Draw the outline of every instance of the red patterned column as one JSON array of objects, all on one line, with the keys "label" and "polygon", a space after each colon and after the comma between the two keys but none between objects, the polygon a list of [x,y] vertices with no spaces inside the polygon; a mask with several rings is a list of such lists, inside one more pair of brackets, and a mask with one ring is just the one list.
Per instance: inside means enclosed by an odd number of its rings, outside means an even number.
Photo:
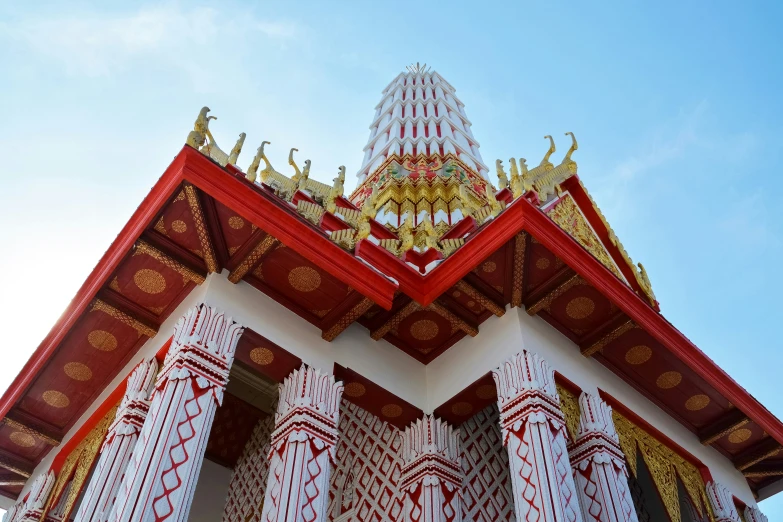
[{"label": "red patterned column", "polygon": [[612,409],[599,397],[582,392],[579,399],[580,407],[580,424],[577,439],[569,453],[575,479],[580,504],[585,522],[639,522],[628,485],[628,474],[624,456],[619,445],[619,439],[612,418]]},{"label": "red patterned column", "polygon": [[279,400],[272,437],[268,478],[261,521],[270,522],[326,522],[331,467],[334,463],[335,447],[338,437],[339,407],[344,385],[336,381],[333,376],[304,365],[299,369],[294,371],[280,386]]},{"label": "red patterned column", "polygon": [[747,506],[745,510],[745,520],[748,522],[768,522],[768,518],[755,506]]},{"label": "red patterned column", "polygon": [[241,326],[212,307],[202,304],[192,309],[177,323],[171,345],[155,387],[150,408],[108,520],[115,522],[138,522],[157,521],[181,522],[187,519],[215,411],[221,402],[238,340],[243,330]]},{"label": "red patterned column", "polygon": [[727,488],[721,484],[716,482],[709,482],[706,486],[707,495],[715,517],[715,522],[743,522],[734,503],[733,496]]},{"label": "red patterned column", "polygon": [[552,368],[538,355],[524,350],[493,371],[493,377],[496,382],[504,443],[508,447],[509,461],[517,521],[564,522],[577,522],[582,520],[566,446],[566,430],[564,416],[561,411]]},{"label": "red patterned column", "polygon": [[403,465],[400,486],[404,494],[404,522],[462,522],[461,496],[462,475],[460,456],[460,431],[454,429],[445,422],[430,415],[426,415],[404,430],[403,437]]},{"label": "red patterned column", "polygon": [[158,369],[158,365],[154,358],[140,363],[128,378],[126,392],[118,409],[116,418],[109,428],[97,465],[85,493],[78,513],[75,518],[75,522],[102,522],[107,520],[115,498],[150,407],[150,399]]}]

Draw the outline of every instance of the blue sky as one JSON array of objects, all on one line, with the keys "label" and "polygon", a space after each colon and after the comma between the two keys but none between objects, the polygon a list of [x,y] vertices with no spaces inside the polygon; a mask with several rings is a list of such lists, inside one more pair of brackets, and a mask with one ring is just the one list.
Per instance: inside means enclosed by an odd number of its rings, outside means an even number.
[{"label": "blue sky", "polygon": [[[0,389],[4,389],[55,321],[91,269],[183,143],[200,106],[209,105],[218,119],[211,125],[217,141],[228,151],[241,130],[249,135],[239,164],[246,167],[261,140],[271,141],[270,156],[278,170],[287,173],[286,155],[291,146],[313,162],[312,176],[328,182],[341,164],[356,173],[380,91],[410,62],[427,62],[453,84],[465,106],[486,163],[514,155],[535,164],[547,149],[543,134],[556,136],[562,154],[568,148],[564,131],[574,131],[581,146],[575,155],[580,175],[635,261],[644,262],[665,316],[779,417],[783,417],[780,380],[783,357],[779,335],[783,281],[775,274],[781,262],[783,210],[779,204],[782,125],[780,5],[772,2],[516,2],[511,5],[472,2],[314,3],[72,2],[0,4],[0,96],[2,103],[0,190],[0,289],[0,325],[6,334]],[[783,494],[761,505],[771,520],[783,517]]]}]

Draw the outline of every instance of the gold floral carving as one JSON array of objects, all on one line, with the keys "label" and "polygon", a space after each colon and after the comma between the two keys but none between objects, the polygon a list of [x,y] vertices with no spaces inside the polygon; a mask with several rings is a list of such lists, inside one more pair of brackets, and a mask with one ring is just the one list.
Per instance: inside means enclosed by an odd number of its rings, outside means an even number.
[{"label": "gold floral carving", "polygon": [[571,319],[580,320],[585,319],[592,315],[595,309],[595,304],[593,300],[587,297],[582,296],[578,296],[569,301],[566,306],[566,313]]},{"label": "gold floral carving", "polygon": [[421,310],[421,307],[415,301],[411,301],[401,309],[390,319],[377,329],[371,332],[371,338],[374,340],[378,340],[382,338],[390,331],[397,328],[402,321],[411,314],[416,311]]},{"label": "gold floral carving", "polygon": [[210,235],[207,228],[204,216],[198,196],[195,189],[192,185],[186,185],[184,189],[190,210],[195,224],[196,230],[202,249],[203,258],[207,266],[208,272],[217,272],[218,269]]},{"label": "gold floral carving", "polygon": [[44,402],[53,407],[59,409],[67,407],[70,403],[70,399],[64,393],[54,390],[46,390],[41,396]]},{"label": "gold floral carving", "polygon": [[[167,267],[178,273],[187,281],[189,280],[199,284],[203,283],[205,279],[203,276],[188,268],[184,265],[141,239],[136,244],[133,256],[140,255],[147,255],[158,261]],[[163,287],[165,290],[165,280],[163,280]],[[158,293],[156,292],[147,292],[150,293]],[[134,275],[134,283],[136,279]],[[156,272],[155,274],[161,275]]]},{"label": "gold floral carving", "polygon": [[[237,284],[273,247],[279,244],[278,240],[268,233],[259,244],[254,247],[253,249],[231,273],[228,278],[232,283]],[[258,279],[264,279],[261,275]]]},{"label": "gold floral carving", "polygon": [[437,313],[448,320],[453,331],[460,330],[472,337],[478,336],[478,329],[463,320],[444,307],[434,301],[426,308]]},{"label": "gold floral carving", "polygon": [[64,365],[63,370],[66,375],[70,378],[77,381],[87,381],[91,379],[93,375],[92,370],[85,364],[77,362],[69,362]]},{"label": "gold floral carving", "polygon": [[482,385],[477,388],[475,392],[477,397],[484,400],[489,400],[497,398],[497,392],[495,384],[487,385]]},{"label": "gold floral carving", "polygon": [[228,219],[228,223],[231,228],[235,230],[239,230],[243,228],[245,226],[245,222],[244,219],[238,216],[232,216]]},{"label": "gold floral carving", "polygon": [[288,275],[288,281],[290,286],[296,291],[305,293],[314,291],[320,287],[321,283],[321,277],[318,271],[310,267],[304,266],[292,268]]},{"label": "gold floral carving", "polygon": [[527,309],[527,314],[534,315],[543,310],[548,310],[554,300],[561,296],[566,292],[572,288],[579,285],[585,284],[584,280],[578,274],[574,274],[567,280],[551,292],[546,295],[533,304]]},{"label": "gold floral carving", "polygon": [[[113,406],[109,411],[66,458],[58,475],[51,494],[44,510],[44,518],[52,508],[58,504],[63,494],[68,494],[64,501],[63,514],[63,520],[68,520],[80,493],[87,479],[93,464],[103,443],[109,427],[116,415],[117,406]],[[70,481],[70,488],[65,489]]]},{"label": "gold floral carving", "polygon": [[272,363],[274,359],[274,353],[267,348],[263,347],[258,347],[251,350],[250,355],[251,360],[255,363],[259,365],[264,366],[268,365]]},{"label": "gold floral carving", "polygon": [[158,272],[151,269],[144,268],[139,270],[134,274],[133,279],[134,283],[139,289],[148,294],[154,295],[162,293],[166,288],[166,282],[164,277]]},{"label": "gold floral carving", "polygon": [[652,354],[652,349],[645,345],[638,345],[628,349],[625,355],[625,359],[628,364],[635,365],[640,365],[646,362],[651,358]]},{"label": "gold floral carving", "polygon": [[100,311],[121,322],[135,329],[139,335],[144,335],[151,338],[157,334],[157,330],[145,325],[139,321],[99,299],[96,299],[92,305],[91,311]]},{"label": "gold floral carving", "polygon": [[28,426],[6,415],[0,422],[0,426],[5,425],[14,430],[34,437],[51,446],[59,446],[60,441],[45,434],[38,430]]},{"label": "gold floral carving", "polygon": [[174,232],[181,234],[186,232],[187,230],[187,224],[182,220],[176,220],[172,222],[171,227]]},{"label": "gold floral carving", "polygon": [[327,330],[322,333],[322,338],[327,341],[332,341],[342,332],[368,311],[373,306],[374,302],[371,300],[365,297],[346,314],[342,317],[332,326]]},{"label": "gold floral carving", "polygon": [[668,447],[664,445],[641,428],[616,411],[613,411],[613,420],[620,439],[620,445],[628,463],[630,471],[635,475],[637,474],[637,455],[641,454],[646,464],[672,522],[682,522],[677,486],[678,475],[700,516],[701,516],[708,505],[705,486],[698,468]]},{"label": "gold floral carving", "polygon": [[567,429],[572,441],[575,441],[578,435],[580,419],[580,409],[577,396],[558,383],[556,386],[560,402],[560,407],[564,414]]},{"label": "gold floral carving", "polygon": [[[480,303],[482,307],[488,310],[499,317],[505,314],[505,308],[499,305],[463,280],[460,280],[455,286],[457,289]],[[470,301],[467,306],[473,306]]]},{"label": "gold floral carving", "polygon": [[458,402],[453,404],[451,408],[451,412],[455,415],[462,416],[466,416],[473,412],[473,406],[468,402]]},{"label": "gold floral carving", "polygon": [[19,431],[14,431],[9,435],[9,439],[16,445],[24,448],[28,448],[32,447],[36,445],[36,439],[31,435],[27,433]]},{"label": "gold floral carving", "polygon": [[702,394],[698,394],[693,396],[686,400],[685,405],[686,409],[690,411],[699,411],[705,408],[709,405],[711,401],[708,395]]},{"label": "gold floral carving", "polygon": [[606,346],[620,337],[630,330],[636,328],[635,323],[629,319],[589,346],[581,350],[582,355],[589,357],[598,352],[602,352]]},{"label": "gold floral carving", "polygon": [[544,257],[539,257],[541,258],[538,258],[535,264],[536,268],[540,270],[544,270],[550,267],[550,261],[548,258]]},{"label": "gold floral carving", "polygon": [[366,388],[363,384],[356,382],[351,382],[346,384],[344,390],[344,395],[355,398],[363,396],[366,392]]},{"label": "gold floral carving", "polygon": [[168,233],[165,226],[165,222],[163,216],[161,216],[156,223],[154,227],[155,230],[163,235],[168,236]]},{"label": "gold floral carving", "polygon": [[400,416],[403,412],[402,408],[398,405],[394,404],[388,404],[383,406],[381,410],[382,415],[389,418],[395,418]]},{"label": "gold floral carving", "polygon": [[571,196],[567,194],[547,212],[550,218],[620,279],[625,280],[615,264],[579,209]]},{"label": "gold floral carving", "polygon": [[410,328],[410,333],[413,338],[422,341],[428,341],[436,337],[439,332],[439,327],[434,321],[427,319],[422,319],[413,323]]},{"label": "gold floral carving", "polygon": [[93,330],[87,334],[87,342],[94,348],[100,351],[109,352],[114,350],[118,347],[118,342],[116,338],[112,333],[102,330]]},{"label": "gold floral carving", "polygon": [[524,280],[524,268],[525,254],[527,239],[527,234],[522,233],[515,236],[513,263],[512,282],[512,299],[511,303],[512,307],[521,307],[522,303]]},{"label": "gold floral carving", "polygon": [[668,371],[659,375],[659,376],[656,380],[656,387],[663,389],[670,389],[675,387],[679,385],[682,380],[682,374],[676,371]]}]

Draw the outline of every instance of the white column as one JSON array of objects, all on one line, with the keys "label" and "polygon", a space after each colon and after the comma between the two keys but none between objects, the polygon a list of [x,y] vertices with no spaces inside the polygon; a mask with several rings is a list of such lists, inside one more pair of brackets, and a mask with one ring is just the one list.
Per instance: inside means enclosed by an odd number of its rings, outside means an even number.
[{"label": "white column", "polygon": [[493,371],[493,375],[497,388],[503,438],[508,449],[510,472],[514,494],[516,521],[536,520],[542,522],[581,522],[582,519],[566,447],[566,432],[564,416],[561,411],[552,368],[537,354],[524,350]]},{"label": "white column", "polygon": [[238,341],[244,328],[212,307],[202,304],[190,310],[176,324],[172,341],[161,372],[156,382],[150,408],[108,520],[115,522],[142,522],[153,521],[182,522],[187,520],[207,441],[217,407],[221,402]]},{"label": "white column", "polygon": [[727,488],[721,484],[716,482],[709,482],[706,486],[707,495],[715,517],[715,522],[743,522],[733,501],[733,496]]},{"label": "white column", "polygon": [[128,379],[126,391],[118,410],[115,420],[108,430],[95,470],[87,487],[79,510],[75,518],[75,522],[102,522],[106,520],[114,503],[115,498],[150,407],[150,397],[153,390],[158,369],[158,365],[154,358],[142,362],[134,370]]},{"label": "white column", "polygon": [[343,382],[336,382],[333,376],[303,365],[300,369],[294,371],[280,386],[279,400],[271,444],[269,472],[261,521],[267,522],[326,522],[331,468],[334,462],[338,431],[339,406],[343,391]]},{"label": "white column", "polygon": [[463,477],[460,458],[460,433],[445,422],[430,415],[426,415],[404,430],[403,437],[403,466],[399,485],[404,495],[404,522],[462,522],[461,489]]},{"label": "white column", "polygon": [[47,473],[42,473],[36,478],[31,487],[26,501],[17,504],[10,512],[13,518],[8,518],[8,514],[3,518],[4,522],[8,519],[9,522],[39,522],[42,518],[44,509],[54,486],[55,482],[55,474],[51,470]]},{"label": "white column", "polygon": [[613,421],[611,408],[598,396],[582,393],[579,399],[581,413],[578,437],[569,453],[579,500],[585,522],[637,522],[638,518],[636,513],[628,484],[628,474],[624,456],[619,445],[619,439]]},{"label": "white column", "polygon": [[768,518],[755,506],[747,506],[744,513],[746,522],[768,522]]}]

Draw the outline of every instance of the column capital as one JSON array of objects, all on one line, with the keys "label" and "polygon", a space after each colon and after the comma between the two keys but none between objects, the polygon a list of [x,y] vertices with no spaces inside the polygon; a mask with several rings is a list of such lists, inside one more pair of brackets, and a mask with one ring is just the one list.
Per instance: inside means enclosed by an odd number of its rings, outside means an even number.
[{"label": "column capital", "polygon": [[460,487],[462,476],[460,453],[460,430],[454,428],[444,421],[431,415],[426,415],[406,428],[402,434],[403,446],[403,465],[400,485],[401,489],[406,489],[426,476],[436,484],[439,478],[450,487]]},{"label": "column capital", "polygon": [[27,500],[17,508],[14,521],[19,522],[38,522],[42,517],[44,508],[55,484],[55,473],[51,470],[47,473],[42,473],[36,478],[31,487]]},{"label": "column capital", "polygon": [[612,417],[612,408],[598,396],[583,392],[579,397],[580,411],[580,424],[576,442],[569,452],[571,462],[573,467],[585,470],[591,460],[602,463],[610,460],[625,470],[624,457],[619,445],[619,437],[616,431]]},{"label": "column capital", "polygon": [[745,518],[747,522],[768,522],[768,518],[755,506],[747,506],[745,510]]},{"label": "column capital", "polygon": [[127,435],[138,433],[142,427],[150,406],[150,397],[153,390],[158,370],[158,363],[153,357],[139,363],[128,378],[125,393],[118,409],[116,417],[109,429],[104,446],[112,440],[117,435]]},{"label": "column capital", "polygon": [[715,516],[716,522],[743,522],[734,503],[733,496],[729,490],[722,484],[711,480],[706,486],[706,490],[708,498]]}]

